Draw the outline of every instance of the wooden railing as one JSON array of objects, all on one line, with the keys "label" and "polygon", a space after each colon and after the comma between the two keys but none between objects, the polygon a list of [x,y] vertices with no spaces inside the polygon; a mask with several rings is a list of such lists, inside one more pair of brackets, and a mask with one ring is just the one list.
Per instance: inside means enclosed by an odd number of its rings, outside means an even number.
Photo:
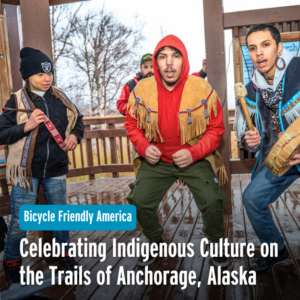
[{"label": "wooden railing", "polygon": [[111,173],[113,177],[118,177],[120,173],[129,172],[133,174],[132,160],[134,153],[132,145],[128,139],[124,125],[125,117],[121,116],[114,116],[112,117],[102,117],[84,118],[84,123],[86,127],[85,133],[82,142],[74,151],[70,152],[69,156],[71,164],[67,177],[71,177],[84,176],[88,175],[89,179],[94,179],[96,174]]},{"label": "wooden railing", "polygon": [[[124,126],[125,117],[121,116],[111,116],[109,117],[104,117],[84,118],[84,123],[86,127],[85,133],[81,143],[74,151],[69,152],[70,166],[67,176],[69,178],[79,177],[74,180],[91,180],[96,178],[96,176],[110,176],[114,177],[123,176],[134,176],[132,163],[132,159],[134,155],[133,147],[128,138]],[[248,152],[241,148],[235,140],[236,139],[233,129],[234,109],[229,109],[229,126],[231,133],[231,174],[239,174],[250,173],[254,166],[255,160],[252,153]],[[0,198],[0,216],[10,214],[10,200],[9,191],[5,177],[5,168],[0,168],[0,179],[2,190],[2,195]]]},{"label": "wooden railing", "polygon": [[[85,176],[89,179],[94,179],[97,174],[105,174],[108,176],[118,177],[120,174],[125,175],[133,176],[132,159],[134,155],[133,147],[128,138],[124,126],[125,117],[121,116],[112,116],[110,117],[104,117],[84,118],[84,122],[86,126],[85,134],[81,144],[77,148],[77,149],[69,154],[71,163],[70,170],[67,176],[70,177]],[[253,168],[255,163],[254,154],[243,149],[236,140],[235,132],[233,131],[234,113],[234,109],[229,109],[229,123],[231,143],[231,174],[237,174],[250,173]]]}]

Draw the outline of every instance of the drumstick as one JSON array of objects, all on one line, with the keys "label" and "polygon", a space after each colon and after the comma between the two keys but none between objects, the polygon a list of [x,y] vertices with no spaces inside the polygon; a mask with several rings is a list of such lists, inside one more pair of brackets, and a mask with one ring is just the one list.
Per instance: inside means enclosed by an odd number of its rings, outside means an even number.
[{"label": "drumstick", "polygon": [[236,83],[234,87],[235,89],[235,94],[238,99],[239,97],[242,107],[243,111],[248,127],[250,131],[254,131],[254,127],[253,125],[248,111],[246,102],[245,97],[247,95],[247,91],[244,85],[240,82],[238,83]]}]

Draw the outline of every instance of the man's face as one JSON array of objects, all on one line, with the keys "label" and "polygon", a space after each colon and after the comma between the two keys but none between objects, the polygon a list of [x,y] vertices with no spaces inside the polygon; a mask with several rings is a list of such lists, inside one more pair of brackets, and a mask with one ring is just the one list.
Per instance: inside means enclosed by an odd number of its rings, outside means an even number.
[{"label": "man's face", "polygon": [[146,78],[150,77],[154,75],[153,68],[152,60],[151,62],[150,60],[145,62],[141,65],[141,72],[143,77]]},{"label": "man's face", "polygon": [[282,43],[279,43],[277,47],[275,39],[272,36],[270,30],[263,30],[265,31],[260,31],[252,33],[248,37],[248,47],[249,53],[253,63],[260,72],[266,76],[273,76],[276,70],[275,62],[277,57],[282,53],[282,47],[283,49]]},{"label": "man's face", "polygon": [[172,90],[173,88],[176,84],[180,77],[182,69],[183,63],[183,57],[179,54],[175,53],[175,51],[169,47],[165,47],[159,54],[156,60],[157,66],[161,76],[163,84],[164,84],[167,89]]}]

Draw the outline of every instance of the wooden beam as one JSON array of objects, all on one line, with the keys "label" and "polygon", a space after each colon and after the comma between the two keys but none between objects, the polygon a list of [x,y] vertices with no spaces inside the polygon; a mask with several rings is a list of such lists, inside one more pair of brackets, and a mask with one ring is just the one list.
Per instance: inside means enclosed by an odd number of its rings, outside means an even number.
[{"label": "wooden beam", "polygon": [[133,165],[131,164],[112,164],[108,165],[101,165],[97,166],[85,167],[69,170],[68,174],[67,175],[68,178],[71,177],[83,176],[88,175],[102,173],[113,173],[117,174],[120,172],[134,172]]},{"label": "wooden beam", "polygon": [[0,14],[3,14],[3,7],[2,2],[3,4],[2,0],[0,0]]},{"label": "wooden beam", "polygon": [[226,94],[226,83],[225,60],[224,40],[223,21],[222,16],[223,9],[222,4],[222,0],[203,0],[204,16],[205,36],[207,67],[208,81],[217,92],[221,103],[223,107],[223,117],[225,128],[225,133],[220,144],[219,149],[223,159],[229,180],[223,187],[223,189],[227,195],[228,201],[224,208],[225,213],[231,213],[231,183],[230,160],[230,136],[228,118],[228,112]]},{"label": "wooden beam", "polygon": [[298,21],[300,17],[300,5],[292,6],[273,8],[254,10],[225,13],[223,15],[223,21],[224,29],[230,29],[237,26],[245,26],[254,25],[262,23],[274,23],[279,22],[279,23],[283,22]]},{"label": "wooden beam", "polygon": [[9,47],[10,55],[11,69],[12,79],[13,91],[16,91],[22,88],[23,84],[21,75],[19,71],[20,65],[20,59],[19,55],[20,51],[20,43],[18,25],[17,10],[17,6],[13,5],[7,5],[6,3],[5,7],[7,24],[8,32]]},{"label": "wooden beam", "polygon": [[10,58],[8,39],[7,26],[6,19],[5,15],[0,15],[0,109],[3,109],[2,108],[13,92],[12,85],[11,71]]},{"label": "wooden beam", "polygon": [[49,4],[52,5],[58,5],[63,4],[74,3],[78,2],[91,1],[89,0],[49,0]]},{"label": "wooden beam", "polygon": [[[87,1],[91,1],[89,0],[50,0],[50,5],[55,5],[71,3]],[[18,5],[20,4],[20,0],[0,0],[3,4]]]},{"label": "wooden beam", "polygon": [[231,170],[231,174],[247,174],[252,173],[252,171],[255,165],[256,161],[256,159],[244,159],[242,160],[231,160],[230,163]]},{"label": "wooden beam", "polygon": [[88,130],[88,127],[91,125],[86,125],[84,136],[83,138],[89,140],[95,138],[103,138],[110,137],[108,138],[117,137],[126,137],[127,135],[127,130],[122,128],[123,129],[115,129],[117,128],[106,130],[101,129],[97,130]]},{"label": "wooden beam", "polygon": [[233,44],[234,62],[234,67],[235,83],[240,82],[244,83],[243,82],[243,58],[241,49],[238,37],[233,36]]},{"label": "wooden beam", "polygon": [[50,27],[49,4],[49,0],[20,0],[21,15],[22,19],[23,43],[23,47],[31,47],[40,50],[48,55],[52,60],[52,55],[51,34]]},{"label": "wooden beam", "polygon": [[0,1],[2,1],[3,4],[18,5],[20,4],[20,0],[1,0]]}]

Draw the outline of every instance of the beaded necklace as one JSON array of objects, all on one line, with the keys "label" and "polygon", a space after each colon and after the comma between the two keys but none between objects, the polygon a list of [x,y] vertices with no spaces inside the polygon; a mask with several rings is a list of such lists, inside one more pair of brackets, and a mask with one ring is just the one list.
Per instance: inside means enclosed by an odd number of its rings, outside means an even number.
[{"label": "beaded necklace", "polygon": [[265,76],[265,79],[268,80],[274,80],[274,75],[272,76],[268,77],[270,76]]}]

